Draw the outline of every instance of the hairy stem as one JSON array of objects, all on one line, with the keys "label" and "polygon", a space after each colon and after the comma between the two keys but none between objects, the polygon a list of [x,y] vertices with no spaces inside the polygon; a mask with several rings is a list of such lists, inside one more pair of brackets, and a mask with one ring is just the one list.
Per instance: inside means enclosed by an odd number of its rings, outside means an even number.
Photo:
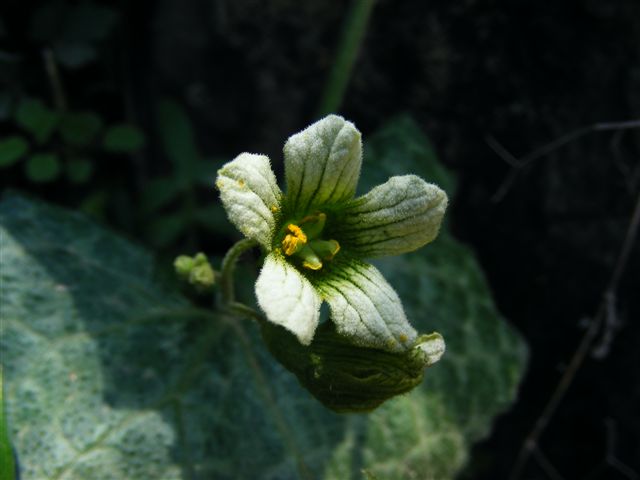
[{"label": "hairy stem", "polygon": [[44,63],[51,87],[53,96],[53,99],[56,110],[63,112],[67,110],[67,102],[60,74],[53,51],[49,48],[46,48],[43,53]]},{"label": "hairy stem", "polygon": [[231,306],[237,303],[235,300],[234,275],[235,268],[240,255],[246,251],[258,245],[253,239],[243,239],[234,244],[228,251],[223,259],[220,276],[220,281],[221,303],[226,306]]}]

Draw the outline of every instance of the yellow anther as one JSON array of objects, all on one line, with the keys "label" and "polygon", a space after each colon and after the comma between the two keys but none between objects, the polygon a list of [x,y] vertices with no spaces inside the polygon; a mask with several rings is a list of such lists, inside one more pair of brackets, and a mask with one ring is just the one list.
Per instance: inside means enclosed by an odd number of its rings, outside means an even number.
[{"label": "yellow anther", "polygon": [[324,228],[326,220],[326,214],[320,212],[315,214],[309,215],[304,218],[298,223],[304,227],[306,233],[310,239],[314,239],[319,237]]},{"label": "yellow anther", "polygon": [[320,213],[309,215],[303,218],[300,222],[302,224],[310,222],[321,222],[323,225],[326,220],[326,214],[325,214],[321,212]]},{"label": "yellow anther", "polygon": [[307,260],[303,261],[303,267],[313,270],[317,270],[321,269],[323,265],[321,261],[305,261]]},{"label": "yellow anther", "polygon": [[313,270],[318,270],[322,268],[323,264],[321,260],[317,254],[309,245],[304,245],[297,255],[302,259],[302,267]]},{"label": "yellow anther", "polygon": [[339,245],[338,241],[332,239],[328,241],[332,243],[333,248],[331,251],[331,255],[329,259],[333,259],[333,258],[340,250],[340,243]]},{"label": "yellow anther", "polygon": [[407,335],[403,334],[400,334],[399,336],[399,340],[403,343],[407,341],[408,339]]},{"label": "yellow anther", "polygon": [[300,239],[303,243],[307,243],[307,237],[301,228],[294,224],[288,224],[287,228],[295,237]]},{"label": "yellow anther", "polygon": [[332,240],[311,240],[309,244],[310,246],[318,256],[324,260],[332,260],[339,251],[340,247],[339,243],[335,240],[331,239]]},{"label": "yellow anther", "polygon": [[237,183],[240,188],[244,188],[245,184],[245,181],[243,179],[239,179],[238,181],[237,179]]},{"label": "yellow anther", "polygon": [[270,210],[274,213],[275,213],[279,210],[277,205],[274,205],[270,207]]},{"label": "yellow anther", "polygon": [[307,237],[303,231],[298,226],[293,224],[288,224],[287,229],[290,233],[286,235],[282,242],[283,249],[286,255],[292,255],[301,249],[307,242]]}]

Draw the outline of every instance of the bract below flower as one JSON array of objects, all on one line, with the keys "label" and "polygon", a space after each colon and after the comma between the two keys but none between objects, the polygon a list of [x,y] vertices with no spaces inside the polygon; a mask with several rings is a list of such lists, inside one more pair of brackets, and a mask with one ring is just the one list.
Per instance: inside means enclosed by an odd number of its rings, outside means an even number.
[{"label": "bract below flower", "polygon": [[243,234],[259,243],[267,255],[256,284],[256,297],[268,319],[294,333],[302,344],[310,345],[319,322],[321,302],[327,302],[338,333],[351,339],[355,344],[396,352],[406,351],[414,345],[417,335],[407,319],[399,297],[377,269],[365,259],[409,252],[426,244],[436,238],[447,203],[447,197],[444,191],[414,175],[395,176],[359,198],[355,196],[362,160],[361,135],[353,124],[336,115],[330,115],[289,138],[284,147],[286,194],[281,192],[267,156],[245,153],[241,154],[219,170],[216,183],[229,218]]}]

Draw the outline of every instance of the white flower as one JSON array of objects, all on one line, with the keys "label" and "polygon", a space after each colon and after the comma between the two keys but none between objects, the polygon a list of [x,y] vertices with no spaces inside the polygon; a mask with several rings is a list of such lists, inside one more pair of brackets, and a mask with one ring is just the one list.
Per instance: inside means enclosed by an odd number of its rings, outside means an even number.
[{"label": "white flower", "polygon": [[447,197],[444,191],[414,175],[396,176],[362,196],[354,198],[362,161],[360,133],[353,124],[338,116],[330,115],[289,138],[284,147],[286,194],[281,193],[267,156],[243,153],[220,169],[216,183],[229,218],[243,234],[259,243],[267,254],[255,287],[258,303],[270,321],[293,332],[303,345],[311,344],[319,319],[321,302],[327,301],[336,330],[358,345],[396,352],[406,351],[414,345],[417,335],[407,319],[398,295],[375,267],[363,260],[369,258],[406,253],[424,245],[436,238],[447,203]]}]

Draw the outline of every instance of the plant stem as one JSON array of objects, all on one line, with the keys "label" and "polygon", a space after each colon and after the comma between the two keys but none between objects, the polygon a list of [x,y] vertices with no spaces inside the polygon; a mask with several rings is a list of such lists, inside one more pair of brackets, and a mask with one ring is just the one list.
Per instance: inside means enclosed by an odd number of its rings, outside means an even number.
[{"label": "plant stem", "polygon": [[235,291],[233,279],[236,263],[241,254],[258,245],[253,239],[243,239],[234,244],[228,251],[225,256],[222,263],[221,272],[220,288],[222,304],[226,306],[234,305],[235,301]]},{"label": "plant stem", "polygon": [[45,67],[51,85],[54,103],[56,110],[64,113],[67,109],[67,102],[62,82],[53,51],[49,48],[44,48],[43,55]]},{"label": "plant stem", "polygon": [[350,79],[351,73],[361,45],[375,0],[355,0],[344,24],[341,38],[338,47],[335,60],[325,87],[317,112],[317,116],[321,117],[338,110],[342,102],[346,88]]}]

